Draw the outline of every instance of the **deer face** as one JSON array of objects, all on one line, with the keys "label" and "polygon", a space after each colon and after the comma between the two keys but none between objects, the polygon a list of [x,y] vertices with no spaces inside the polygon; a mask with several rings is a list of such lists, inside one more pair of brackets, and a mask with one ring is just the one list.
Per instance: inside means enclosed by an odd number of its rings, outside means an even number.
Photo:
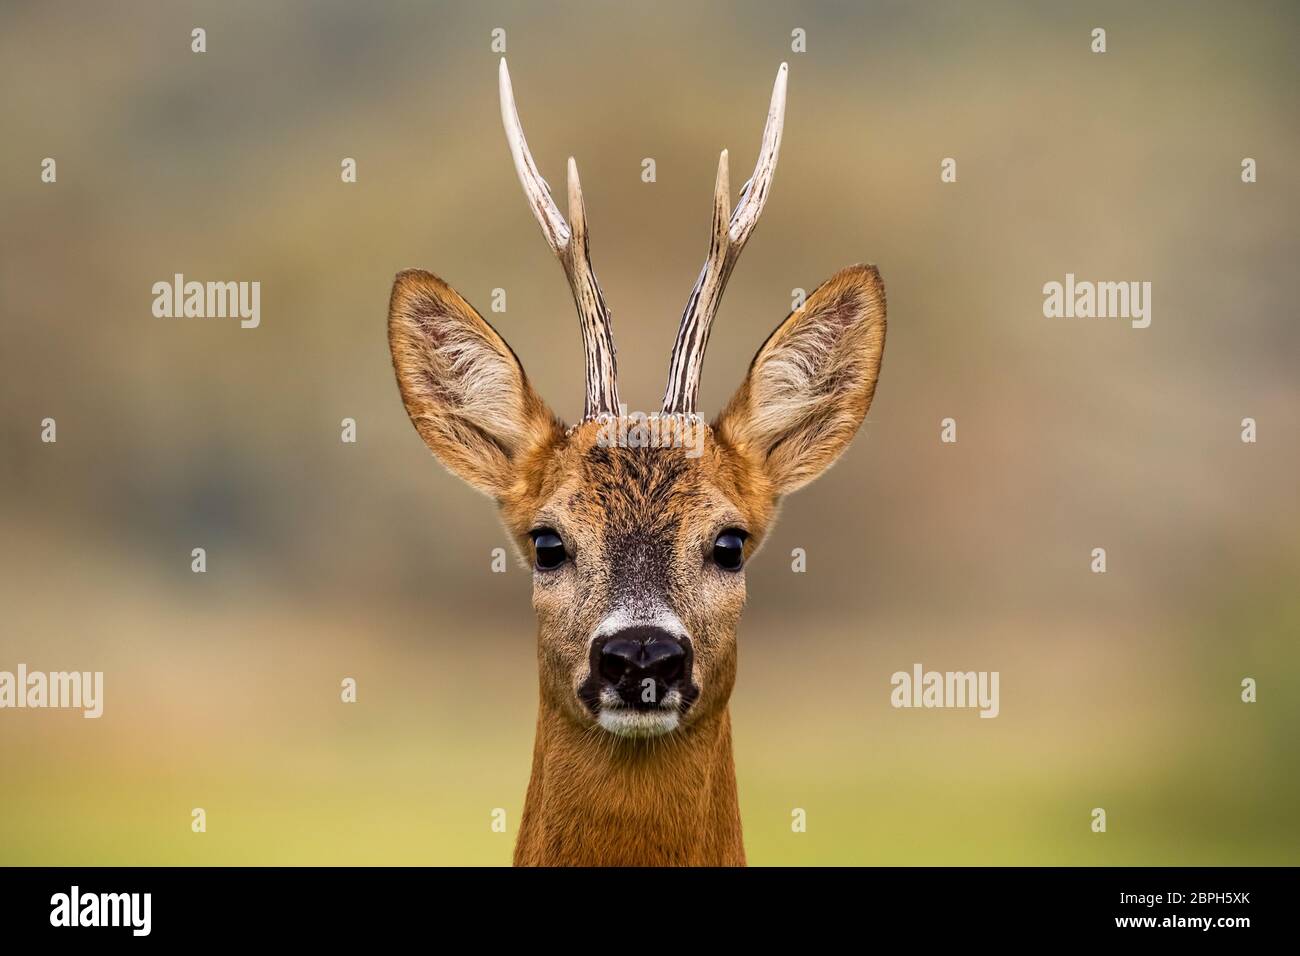
[{"label": "deer face", "polygon": [[571,721],[620,736],[647,737],[670,733],[724,709],[735,681],[737,624],[745,601],[745,564],[761,546],[782,496],[809,482],[833,463],[852,438],[869,408],[885,341],[884,289],[873,266],[849,266],[823,285],[777,327],[755,357],[745,380],[718,418],[707,427],[695,411],[700,365],[716,303],[767,196],[779,146],[785,91],[785,66],[778,75],[758,166],[731,215],[724,151],[715,194],[713,243],[679,329],[662,410],[649,429],[620,417],[610,319],[588,258],[584,212],[575,164],[569,160],[570,220],[557,210],[522,137],[503,60],[501,72],[502,112],[521,182],[575,292],[588,359],[584,422],[566,429],[528,383],[523,367],[500,335],[457,292],[428,272],[399,273],[390,302],[389,338],[402,399],[419,434],[448,469],[496,500],[521,559],[532,568],[543,704]]},{"label": "deer face", "polygon": [[[648,736],[666,732],[725,705],[734,677],[736,627],[745,596],[744,559],[758,541],[772,513],[769,494],[754,494],[753,482],[764,480],[725,455],[707,436],[700,457],[691,457],[681,447],[611,447],[604,426],[589,422],[554,446],[544,467],[541,490],[505,502],[506,519],[533,568],[533,603],[539,619],[541,682],[549,703],[572,718],[626,736]],[[667,430],[681,426],[680,420],[667,420]]]}]

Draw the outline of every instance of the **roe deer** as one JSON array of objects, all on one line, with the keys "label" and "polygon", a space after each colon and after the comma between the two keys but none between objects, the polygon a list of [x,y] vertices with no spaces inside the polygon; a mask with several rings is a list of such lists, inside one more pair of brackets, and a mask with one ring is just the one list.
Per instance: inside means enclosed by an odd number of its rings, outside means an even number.
[{"label": "roe deer", "polygon": [[[506,341],[456,291],[431,273],[413,270],[397,275],[390,299],[389,340],[401,397],[416,429],[443,466],[496,501],[505,526],[533,569],[533,603],[538,620],[539,706],[532,770],[514,856],[516,865],[743,865],[745,861],[733,760],[728,703],[735,677],[738,623],[746,593],[744,566],[771,527],[781,498],[813,480],[832,464],[853,438],[871,403],[884,347],[886,303],[882,281],[873,265],[848,266],[818,288],[772,332],[755,356],[744,381],[714,423],[705,426],[696,409],[702,361],[719,298],[769,196],[783,128],[787,67],[778,70],[754,175],[730,208],[727,151],[720,154],[709,253],[686,307],[673,350],[655,446],[607,440],[609,423],[622,423],[610,316],[592,268],[581,188],[574,159],[568,161],[568,219],[561,214],[527,147],[504,59],[499,70],[501,112],[516,170],[530,206],[567,276],[578,311],[587,359],[583,421],[567,429],[540,399]],[[698,428],[703,442],[688,451],[681,437]]]}]

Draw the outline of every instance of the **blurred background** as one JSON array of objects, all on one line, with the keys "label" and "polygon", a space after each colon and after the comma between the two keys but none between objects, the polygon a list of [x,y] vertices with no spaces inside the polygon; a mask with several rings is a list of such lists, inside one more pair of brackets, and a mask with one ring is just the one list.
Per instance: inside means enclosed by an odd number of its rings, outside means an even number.
[{"label": "blurred background", "polygon": [[[439,273],[496,323],[561,416],[580,415],[582,350],[567,286],[522,197],[501,130],[491,30],[503,28],[521,115],[542,174],[559,184],[569,154],[580,163],[597,270],[614,313],[623,394],[633,408],[657,408],[676,324],[707,247],[716,156],[729,147],[735,188],[752,168],[776,66],[790,61],[789,115],[771,203],[734,276],[712,336],[701,404],[718,410],[793,297],[855,261],[878,263],[889,293],[889,341],[870,421],[836,469],[791,500],[750,575],[732,720],[747,846],[752,864],[1271,864],[1300,862],[1300,542],[1296,307],[1297,8],[1283,3],[974,4],[958,3],[6,3],[0,13],[0,306],[0,669],[105,671],[105,715],[96,722],[71,711],[0,711],[0,864],[501,864],[509,861],[528,775],[536,704],[535,643],[528,572],[491,573],[491,550],[509,546],[490,505],[432,461],[399,403],[384,333],[392,274],[410,266]],[[1001,671],[1001,715],[891,709],[889,676],[917,662],[930,669]],[[179,272],[194,280],[260,281],[262,322],[153,318],[151,285]],[[1042,317],[1043,283],[1079,279],[1152,281],[1152,323]],[[340,680],[358,680],[358,704],[340,704]],[[1090,573],[1092,548],[1107,548],[1108,574]],[[942,158],[958,160],[957,183],[939,183]],[[1240,442],[1242,418],[1258,420],[1258,444]],[[1091,808],[1107,809],[1108,833],[1090,832]],[[958,443],[938,441],[944,417],[958,420]],[[1241,183],[1242,157],[1257,159],[1259,182]],[[192,807],[207,810],[207,834],[190,833]],[[1092,28],[1107,29],[1107,54],[1090,53]],[[1240,702],[1245,676],[1258,680],[1259,703]],[[340,182],[342,158],[357,159],[358,183]],[[208,572],[190,572],[192,548],[207,548]],[[40,182],[42,158],[57,159],[57,184]],[[44,417],[57,419],[57,444],[39,441]],[[357,420],[357,444],[340,442],[342,418]],[[808,833],[791,833],[793,807],[808,811]],[[807,573],[791,573],[791,549],[807,549]],[[192,28],[207,30],[207,53],[190,52]],[[507,290],[507,312],[489,313],[493,288]],[[489,828],[496,807],[507,810],[508,834]],[[793,29],[806,30],[807,53],[791,52]]]}]

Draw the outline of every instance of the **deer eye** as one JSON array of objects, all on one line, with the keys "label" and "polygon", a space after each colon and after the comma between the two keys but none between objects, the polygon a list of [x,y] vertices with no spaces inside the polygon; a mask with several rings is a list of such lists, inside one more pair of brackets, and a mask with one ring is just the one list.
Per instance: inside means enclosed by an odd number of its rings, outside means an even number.
[{"label": "deer eye", "polygon": [[559,567],[566,560],[566,553],[563,541],[557,533],[550,529],[539,529],[531,532],[535,556],[535,566],[540,570],[552,570]]},{"label": "deer eye", "polygon": [[735,529],[728,529],[721,532],[715,540],[713,551],[713,558],[716,564],[721,568],[728,571],[739,571],[743,564],[743,545],[747,536],[745,532]]}]

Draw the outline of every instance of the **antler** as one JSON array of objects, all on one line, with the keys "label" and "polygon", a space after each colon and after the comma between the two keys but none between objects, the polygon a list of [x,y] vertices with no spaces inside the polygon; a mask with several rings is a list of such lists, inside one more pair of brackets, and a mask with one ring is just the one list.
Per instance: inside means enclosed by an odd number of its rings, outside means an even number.
[{"label": "antler", "polygon": [[540,174],[529,149],[520,124],[505,58],[500,61],[499,82],[501,113],[506,135],[520,182],[547,241],[558,257],[567,277],[579,314],[586,358],[586,382],[584,420],[618,414],[619,404],[616,377],[616,356],[612,338],[611,317],[595,275],[590,259],[583,198],[575,160],[570,156],[567,166],[569,219],[567,223],[552,198],[549,187]]},{"label": "antler", "polygon": [[783,62],[777,73],[758,158],[753,175],[743,188],[734,212],[730,210],[728,152],[724,149],[720,156],[714,196],[714,228],[708,256],[688,301],[670,361],[668,382],[663,401],[663,411],[672,414],[695,415],[700,375],[711,324],[730,275],[763,210],[777,164],[784,119],[788,66]]}]

